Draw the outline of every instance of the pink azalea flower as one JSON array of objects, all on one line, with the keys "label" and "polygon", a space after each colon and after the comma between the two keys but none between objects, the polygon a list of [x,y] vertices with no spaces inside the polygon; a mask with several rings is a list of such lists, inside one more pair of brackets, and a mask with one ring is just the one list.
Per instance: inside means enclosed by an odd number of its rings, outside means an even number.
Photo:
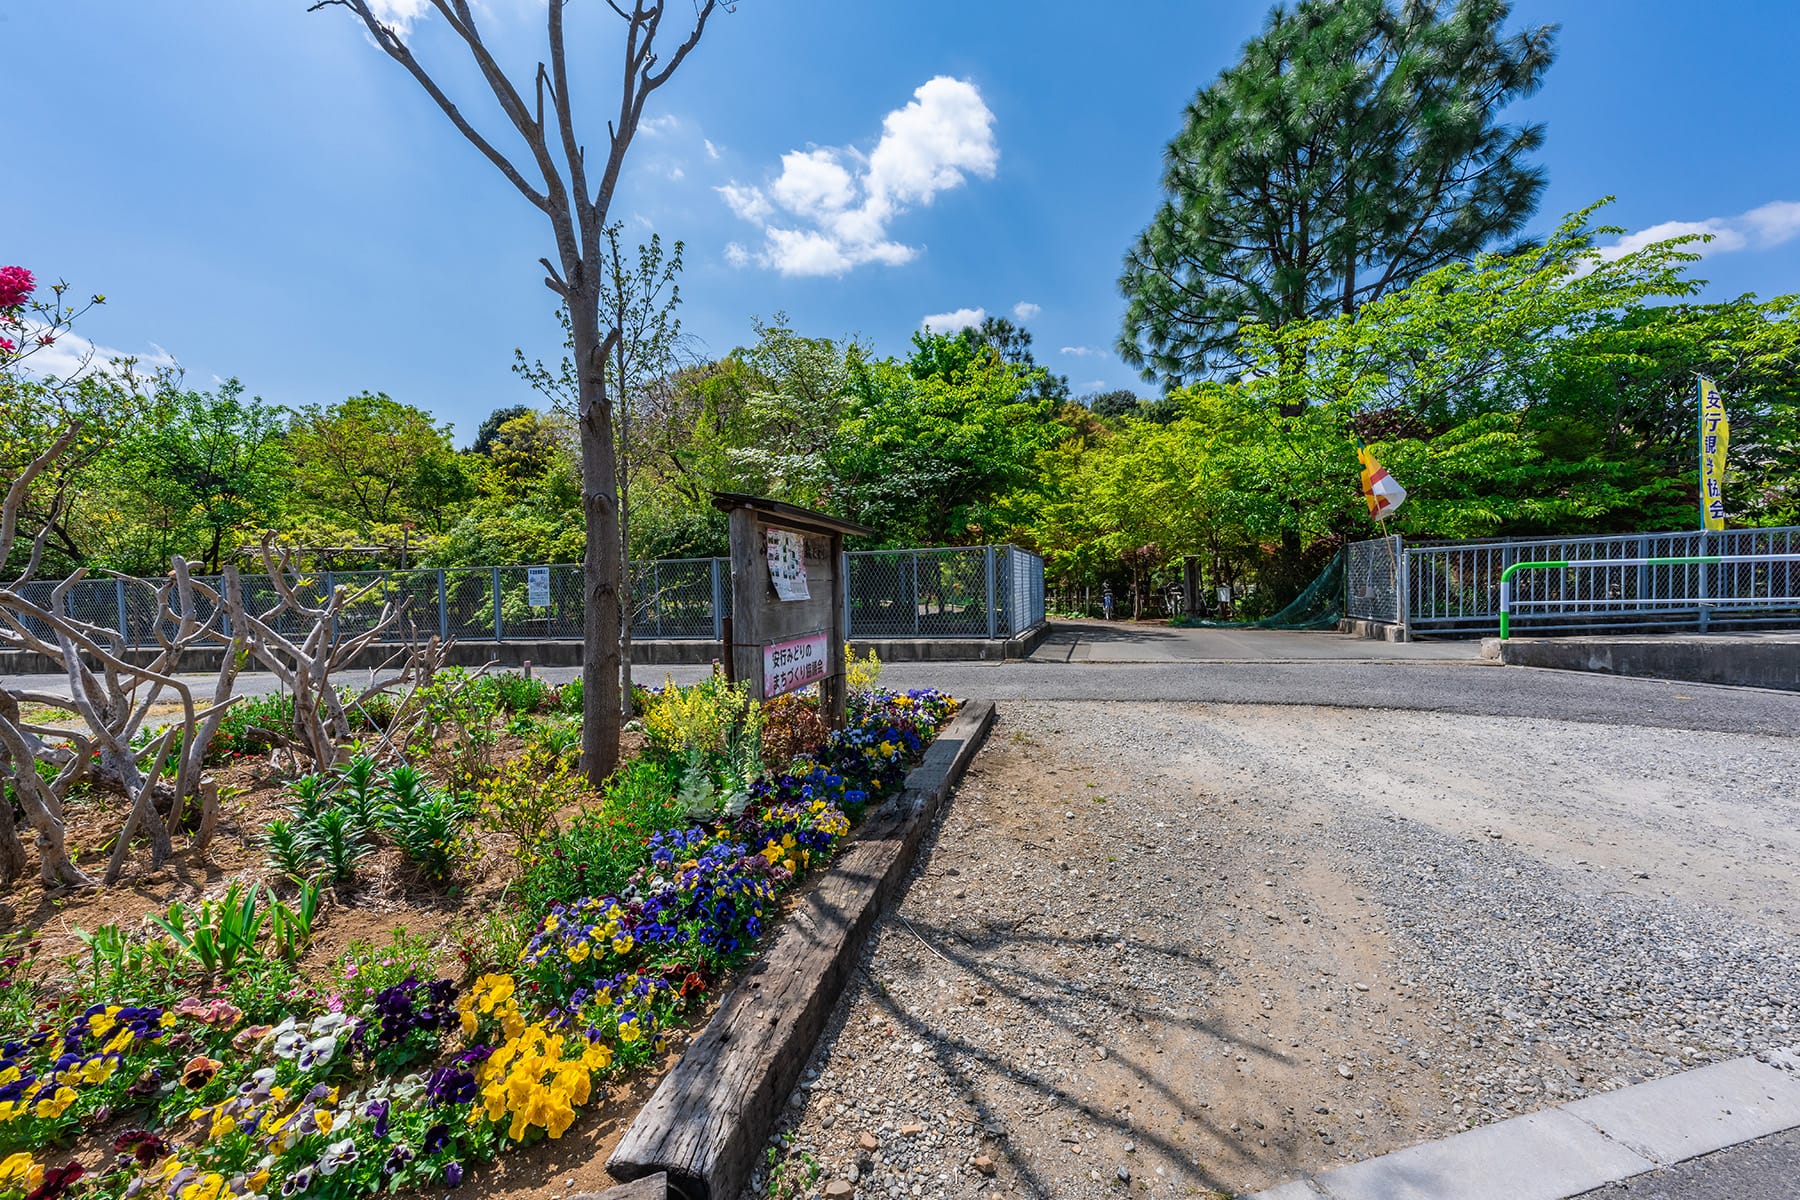
[{"label": "pink azalea flower", "polygon": [[19,307],[27,301],[35,288],[35,280],[32,272],[25,268],[16,266],[0,267],[0,309]]}]

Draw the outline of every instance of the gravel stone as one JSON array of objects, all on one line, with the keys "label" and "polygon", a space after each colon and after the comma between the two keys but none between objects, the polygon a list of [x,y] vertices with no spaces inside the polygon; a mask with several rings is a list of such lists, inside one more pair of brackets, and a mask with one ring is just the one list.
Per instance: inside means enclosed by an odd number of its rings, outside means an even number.
[{"label": "gravel stone", "polygon": [[1800,869],[1800,738],[1548,719],[1509,701],[1504,716],[1287,706],[1011,701],[931,838],[899,904],[881,919],[773,1143],[778,1157],[812,1153],[826,1178],[856,1177],[862,1197],[1150,1197],[1235,1194],[1624,1084],[1793,1042],[1800,1015],[1800,921],[1792,884]]}]

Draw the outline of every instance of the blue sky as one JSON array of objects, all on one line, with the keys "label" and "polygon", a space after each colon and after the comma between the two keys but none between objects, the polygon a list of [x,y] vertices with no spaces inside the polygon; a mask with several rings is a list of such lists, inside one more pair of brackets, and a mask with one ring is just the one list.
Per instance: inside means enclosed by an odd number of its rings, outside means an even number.
[{"label": "blue sky", "polygon": [[[491,408],[534,399],[509,370],[514,346],[545,356],[555,351],[554,303],[535,260],[551,248],[547,226],[339,9],[307,14],[305,0],[0,0],[11,109],[6,187],[0,187],[0,258],[109,296],[80,331],[105,349],[175,357],[198,385],[232,374],[277,404],[329,403],[359,389],[383,390],[456,423],[462,442]],[[1077,392],[1144,385],[1112,353],[1122,306],[1115,284],[1122,255],[1157,203],[1161,153],[1191,95],[1237,56],[1268,10],[1265,2],[1144,0],[1109,7],[1061,0],[929,0],[883,5],[827,0],[747,0],[717,18],[695,55],[655,98],[614,205],[630,236],[685,240],[684,326],[713,355],[750,341],[750,319],[783,311],[803,333],[859,337],[896,354],[930,314],[1023,312],[1041,361],[1068,375]],[[1778,0],[1700,7],[1671,0],[1518,0],[1513,24],[1559,22],[1561,53],[1544,90],[1510,115],[1548,122],[1548,188],[1537,225],[1610,192],[1613,222],[1638,232],[1672,222],[1704,223],[1720,237],[1701,269],[1714,296],[1800,291],[1800,143],[1791,124],[1800,5]],[[587,143],[597,147],[614,97],[615,37],[596,17],[585,41]],[[486,22],[508,63],[534,63],[543,25],[538,0],[485,0]],[[413,43],[492,131],[499,126],[439,26],[421,19]]]}]

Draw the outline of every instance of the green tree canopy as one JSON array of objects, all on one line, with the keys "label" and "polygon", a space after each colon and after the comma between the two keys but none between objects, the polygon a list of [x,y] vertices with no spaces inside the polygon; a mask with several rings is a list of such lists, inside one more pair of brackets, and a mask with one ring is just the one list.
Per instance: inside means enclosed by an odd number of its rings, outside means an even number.
[{"label": "green tree canopy", "polygon": [[359,538],[397,541],[396,532],[408,522],[427,532],[442,532],[455,518],[454,506],[475,494],[470,471],[452,447],[449,425],[436,423],[428,412],[394,400],[385,394],[363,392],[331,406],[310,405],[295,413],[288,435],[299,516],[328,541],[350,533]]}]

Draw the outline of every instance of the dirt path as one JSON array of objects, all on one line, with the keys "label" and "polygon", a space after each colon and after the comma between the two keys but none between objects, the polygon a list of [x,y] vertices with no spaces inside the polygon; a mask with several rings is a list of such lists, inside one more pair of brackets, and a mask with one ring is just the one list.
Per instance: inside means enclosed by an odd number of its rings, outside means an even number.
[{"label": "dirt path", "polygon": [[812,1195],[838,1180],[865,1196],[1173,1196],[1250,1191],[1298,1174],[1790,1037],[1800,1005],[1793,885],[1800,862],[1800,740],[1530,720],[1281,707],[1009,702],[899,909],[883,925],[789,1111],[776,1185]]}]

